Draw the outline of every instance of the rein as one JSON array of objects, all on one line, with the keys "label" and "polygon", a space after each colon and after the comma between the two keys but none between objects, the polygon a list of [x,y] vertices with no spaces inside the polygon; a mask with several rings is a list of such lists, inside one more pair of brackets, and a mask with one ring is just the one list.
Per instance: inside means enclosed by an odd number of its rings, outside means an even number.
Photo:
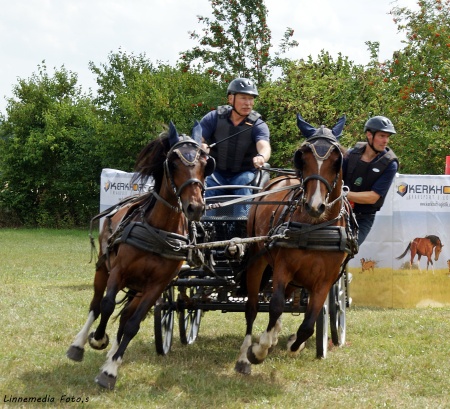
[{"label": "rein", "polygon": [[[268,191],[261,192],[254,194],[250,195],[246,195],[242,197],[228,201],[207,205],[206,208],[207,210],[221,208],[233,204],[250,201],[255,198],[265,196],[270,194],[288,190],[294,190],[302,187],[302,183],[298,183],[298,184],[287,186],[280,188]],[[286,204],[286,202],[280,201],[270,201],[266,202],[258,202],[254,203],[255,205],[264,204]]]}]

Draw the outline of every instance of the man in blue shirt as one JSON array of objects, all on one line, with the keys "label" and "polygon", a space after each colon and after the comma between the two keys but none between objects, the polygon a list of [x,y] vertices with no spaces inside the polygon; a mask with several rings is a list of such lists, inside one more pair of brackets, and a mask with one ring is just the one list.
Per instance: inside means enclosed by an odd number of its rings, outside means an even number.
[{"label": "man in blue shirt", "polygon": [[[206,192],[207,197],[222,195],[248,195],[253,193],[252,188],[226,189],[219,189],[224,185],[250,185],[255,175],[255,170],[262,167],[269,159],[271,154],[270,139],[270,132],[266,123],[262,121],[260,114],[253,110],[255,99],[258,95],[257,88],[251,80],[244,78],[238,78],[230,82],[227,91],[228,105],[220,106],[215,110],[210,112],[203,117],[200,123],[202,127],[204,147],[216,161],[216,168],[214,173],[206,179],[207,188],[218,186],[218,188]],[[234,206],[234,216],[246,216],[247,205]]]},{"label": "man in blue shirt", "polygon": [[344,182],[350,189],[347,196],[348,200],[354,204],[354,213],[359,226],[358,244],[361,245],[365,240],[371,229],[374,222],[376,213],[382,207],[386,195],[398,170],[399,164],[398,159],[392,150],[387,146],[391,135],[396,133],[394,126],[390,120],[383,116],[376,116],[369,119],[364,126],[364,130],[367,142],[358,142],[353,148],[349,149],[344,158],[343,166]]}]

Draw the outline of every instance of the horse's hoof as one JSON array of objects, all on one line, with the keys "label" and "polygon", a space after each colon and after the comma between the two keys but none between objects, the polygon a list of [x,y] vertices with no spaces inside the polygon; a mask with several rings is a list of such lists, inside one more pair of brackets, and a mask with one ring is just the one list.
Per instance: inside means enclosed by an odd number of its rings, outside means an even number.
[{"label": "horse's hoof", "polygon": [[89,344],[91,347],[92,348],[96,350],[102,350],[106,348],[108,346],[109,342],[109,338],[107,334],[105,333],[103,340],[97,341],[95,340],[94,336],[94,332],[91,332],[89,336]]},{"label": "horse's hoof", "polygon": [[238,361],[235,365],[235,371],[241,374],[246,375],[250,375],[251,373],[251,365],[248,363],[242,361]]},{"label": "horse's hoof", "polygon": [[298,349],[294,349],[297,343],[297,339],[295,334],[292,334],[289,338],[287,344],[287,349],[289,354],[294,355],[294,356],[299,354],[306,346],[306,342],[301,343],[297,348]]},{"label": "horse's hoof", "polygon": [[104,372],[102,372],[95,378],[95,382],[100,386],[106,389],[113,390],[115,386],[116,380],[117,378]]},{"label": "horse's hoof", "polygon": [[77,362],[81,362],[83,360],[84,352],[84,348],[79,347],[74,345],[71,345],[67,351],[66,354],[67,357],[72,360]]},{"label": "horse's hoof", "polygon": [[247,351],[247,359],[251,362],[249,363],[257,365],[260,364],[265,360],[259,360],[255,355],[253,352],[252,346],[250,346]]}]

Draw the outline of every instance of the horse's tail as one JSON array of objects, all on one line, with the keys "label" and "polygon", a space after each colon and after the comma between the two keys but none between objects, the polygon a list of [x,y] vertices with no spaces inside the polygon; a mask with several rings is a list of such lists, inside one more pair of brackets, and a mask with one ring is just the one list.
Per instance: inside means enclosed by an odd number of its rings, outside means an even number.
[{"label": "horse's tail", "polygon": [[120,307],[120,309],[118,313],[114,316],[112,322],[114,322],[123,315],[124,312],[126,308],[132,302],[135,297],[139,297],[140,295],[139,291],[129,289],[128,290],[124,290],[125,294],[123,298],[119,300],[116,301],[116,305]]},{"label": "horse's tail", "polygon": [[412,241],[411,243],[410,241],[405,251],[399,256],[395,258],[399,260],[401,259],[405,256],[410,249]]}]

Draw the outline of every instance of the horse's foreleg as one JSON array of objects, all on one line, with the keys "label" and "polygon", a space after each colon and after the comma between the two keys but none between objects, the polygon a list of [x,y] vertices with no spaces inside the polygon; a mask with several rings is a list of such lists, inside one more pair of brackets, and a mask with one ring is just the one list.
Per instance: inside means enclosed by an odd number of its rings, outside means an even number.
[{"label": "horse's foreleg", "polygon": [[[118,374],[118,370],[122,363],[124,354],[128,345],[138,332],[140,328],[140,324],[147,314],[151,307],[155,302],[160,293],[155,293],[155,295],[147,298],[142,297],[139,301],[139,306],[132,315],[128,318],[129,314],[124,318],[119,327],[118,335],[114,346],[108,355],[105,363],[102,367],[100,372],[95,379],[96,383],[101,387],[112,390],[115,386]],[[118,343],[117,339],[120,339],[120,343]],[[122,335],[118,336],[120,332]]]},{"label": "horse's foreleg", "polygon": [[97,319],[100,313],[100,305],[106,286],[108,274],[107,270],[101,267],[96,272],[94,282],[94,295],[90,305],[88,317],[83,327],[76,336],[66,353],[67,357],[75,361],[82,361],[84,354],[84,347],[88,339],[90,329],[95,320]]},{"label": "horse's foreleg", "polygon": [[278,333],[281,327],[281,322],[279,319],[284,311],[285,303],[285,287],[284,283],[280,283],[274,291],[269,304],[269,322],[266,331],[261,335],[258,343],[254,343],[247,351],[247,357],[250,362],[254,364],[258,364],[262,363],[268,354],[270,349],[278,339]]},{"label": "horse's foreleg", "polygon": [[106,294],[103,298],[100,305],[100,316],[101,316],[99,324],[96,330],[89,335],[89,345],[94,349],[100,350],[104,349],[108,346],[109,342],[109,338],[106,332],[106,328],[109,320],[111,316],[114,312],[116,305],[115,299],[117,294],[119,290],[116,280],[116,276],[111,273],[110,278],[108,282],[108,288]]},{"label": "horse's foreleg", "polygon": [[257,315],[258,309],[258,305],[259,289],[265,264],[263,260],[256,261],[260,266],[253,265],[247,272],[247,288],[248,296],[245,308],[246,332],[235,367],[235,371],[248,376],[251,372],[251,363],[247,357],[247,351],[252,343],[252,335],[253,325]]},{"label": "horse's foreleg", "polygon": [[430,263],[431,264],[433,275],[434,273],[434,264],[432,259],[430,259],[432,258],[428,259],[427,264],[427,272],[429,268]]}]

